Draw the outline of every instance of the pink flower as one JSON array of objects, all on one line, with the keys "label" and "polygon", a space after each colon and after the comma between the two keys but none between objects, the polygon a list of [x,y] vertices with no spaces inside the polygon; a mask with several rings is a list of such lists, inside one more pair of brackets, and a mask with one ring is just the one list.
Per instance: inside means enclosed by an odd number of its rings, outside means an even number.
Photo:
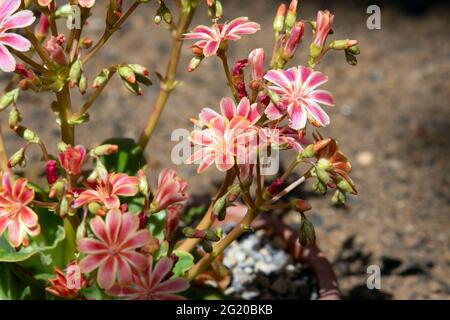
[{"label": "pink flower", "polygon": [[153,268],[153,260],[152,256],[148,256],[148,268],[143,272],[133,275],[133,283],[127,286],[122,286],[114,285],[111,289],[107,290],[107,294],[132,300],[182,300],[186,298],[175,294],[185,290],[190,286],[187,280],[183,278],[170,279],[169,277],[173,266],[173,259],[166,257],[164,257],[159,260]]},{"label": "pink flower", "polygon": [[199,119],[192,119],[191,121],[197,126],[201,127],[208,126],[212,120],[218,117],[224,117],[230,121],[236,117],[242,118],[248,121],[250,125],[255,124],[259,119],[261,115],[260,114],[256,103],[250,105],[249,99],[245,97],[241,99],[237,107],[234,102],[231,98],[226,97],[221,99],[220,103],[220,107],[222,114],[220,114],[210,108],[203,108],[199,115]]},{"label": "pink flower", "polygon": [[66,171],[70,175],[79,175],[85,160],[86,154],[86,150],[83,145],[78,145],[74,147],[71,146],[67,147],[64,151],[59,153],[58,156],[61,165]]},{"label": "pink flower", "polygon": [[152,206],[155,212],[165,209],[171,205],[185,200],[189,197],[186,193],[187,186],[187,182],[183,179],[178,176],[175,170],[171,169],[163,169],[159,175],[158,182],[158,187],[153,201]]},{"label": "pink flower", "polygon": [[254,81],[258,81],[263,79],[264,73],[264,64],[265,54],[263,49],[262,48],[258,48],[251,51],[248,58],[250,62],[252,71],[252,80]]},{"label": "pink flower", "polygon": [[78,4],[82,7],[87,8],[91,8],[95,4],[95,0],[78,0]]},{"label": "pink flower", "polygon": [[79,266],[82,273],[89,273],[97,269],[97,282],[101,288],[110,289],[116,282],[123,286],[131,283],[133,271],[135,272],[144,270],[147,266],[147,261],[144,255],[136,251],[136,250],[150,243],[151,237],[149,230],[138,230],[139,224],[139,218],[135,215],[129,212],[122,214],[119,209],[114,209],[107,212],[105,220],[97,216],[90,220],[90,227],[96,238],[83,238],[77,241],[78,250],[82,253],[88,254],[80,262]]},{"label": "pink flower", "polygon": [[329,12],[328,10],[323,10],[325,11],[318,11],[316,22],[315,33],[314,32],[313,44],[318,47],[322,48],[324,45],[328,35],[331,30],[334,18],[334,15]]},{"label": "pink flower", "polygon": [[221,44],[226,42],[227,40],[231,40],[235,41],[241,38],[241,35],[247,35],[256,33],[260,29],[260,25],[257,23],[249,21],[247,17],[240,17],[223,24],[215,24],[211,27],[200,25],[196,27],[189,33],[184,34],[184,39],[195,40],[199,40],[193,45],[203,50],[204,56],[208,57],[216,54]]},{"label": "pink flower", "polygon": [[291,68],[287,70],[271,70],[266,74],[264,78],[272,83],[268,88],[281,97],[280,101],[277,106],[272,103],[267,106],[265,113],[270,120],[275,120],[280,118],[287,112],[290,118],[290,128],[297,130],[302,129],[306,126],[307,118],[314,126],[327,126],[330,121],[329,117],[320,106],[319,103],[330,106],[334,105],[333,99],[330,93],[324,90],[314,90],[319,86],[328,81],[328,77],[322,73],[302,66]]},{"label": "pink flower", "polygon": [[246,97],[241,99],[238,106],[229,98],[223,98],[220,103],[222,115],[208,108],[203,109],[196,122],[202,124],[206,124],[207,129],[203,130],[194,130],[191,134],[190,138],[191,142],[202,147],[186,160],[186,163],[199,163],[198,173],[201,173],[214,162],[220,171],[226,171],[232,168],[235,163],[240,164],[252,164],[250,157],[254,156],[251,147],[256,139],[256,135],[257,131],[254,125],[260,117],[256,103],[250,106],[249,100]]},{"label": "pink flower", "polygon": [[34,198],[35,193],[33,189],[26,186],[27,180],[23,178],[19,178],[14,184],[10,180],[10,176],[7,172],[3,173],[2,185],[0,188],[0,237],[8,227],[8,240],[11,246],[17,248],[24,244],[28,243],[27,234],[31,236],[37,236],[40,232],[40,226],[38,222],[38,216],[32,209],[27,206]]},{"label": "pink flower", "polygon": [[25,52],[29,50],[31,46],[31,44],[29,40],[18,34],[14,33],[7,33],[8,30],[26,27],[30,25],[34,22],[35,18],[32,11],[28,10],[22,10],[14,14],[15,11],[20,8],[21,0],[8,0],[6,1],[2,1],[0,5],[0,69],[5,72],[11,72],[15,70],[15,66],[16,64],[15,59],[6,47],[6,45],[20,52]]},{"label": "pink flower", "polygon": [[104,204],[107,209],[115,209],[120,207],[120,203],[119,196],[133,196],[137,194],[139,190],[139,177],[129,176],[123,173],[110,173],[112,174],[107,174],[100,178],[95,187],[96,188],[83,191],[74,201],[73,206],[77,208],[90,203],[93,202]]}]

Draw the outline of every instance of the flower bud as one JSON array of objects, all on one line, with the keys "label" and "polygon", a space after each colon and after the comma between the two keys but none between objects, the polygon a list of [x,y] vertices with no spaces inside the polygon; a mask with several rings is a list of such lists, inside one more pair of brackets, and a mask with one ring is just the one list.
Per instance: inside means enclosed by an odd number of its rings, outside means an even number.
[{"label": "flower bud", "polygon": [[157,11],[155,18],[155,23],[158,24],[160,23],[161,19],[162,18],[167,24],[171,24],[172,22],[172,15],[170,11],[163,1],[160,1],[160,5]]},{"label": "flower bud", "polygon": [[57,37],[51,36],[44,45],[43,47],[48,54],[55,63],[59,65],[66,65],[68,64],[68,60],[61,45],[64,41],[64,35],[58,35]]},{"label": "flower bud", "polygon": [[39,21],[36,27],[35,31],[35,35],[39,42],[40,42],[44,39],[48,32],[49,28],[49,21],[47,15],[46,15],[42,13],[39,18]]},{"label": "flower bud", "polygon": [[191,72],[195,70],[200,64],[204,57],[203,56],[195,55],[191,60],[188,67],[188,72]]},{"label": "flower bud", "polygon": [[22,64],[16,64],[16,67],[14,72],[18,74],[24,78],[28,80],[33,80],[36,78],[34,73],[31,71],[25,68],[26,67]]},{"label": "flower bud", "polygon": [[286,15],[285,26],[286,24],[286,29],[287,31],[291,30],[294,25],[296,21],[297,10],[297,6],[298,0],[292,0],[289,6],[288,11]]},{"label": "flower bud", "polygon": [[130,67],[135,74],[139,74],[144,76],[146,77],[150,76],[150,71],[148,69],[141,65],[137,64],[129,64],[128,67]]},{"label": "flower bud", "polygon": [[69,207],[69,202],[66,196],[62,196],[61,200],[57,207],[57,212],[60,217],[63,218],[67,217],[69,215],[70,205]]},{"label": "flower bud", "polygon": [[112,154],[118,151],[118,146],[113,144],[106,144],[98,146],[91,150],[90,154],[92,155],[90,156],[107,156]]},{"label": "flower bud", "polygon": [[273,196],[277,194],[284,183],[284,180],[280,178],[274,180],[265,190],[263,193],[263,199],[267,200],[268,199]]},{"label": "flower bud", "polygon": [[221,198],[217,199],[217,200],[214,204],[212,213],[217,217],[219,221],[223,221],[225,219],[226,213],[226,196],[222,196]]},{"label": "flower bud", "polygon": [[25,148],[20,148],[19,150],[12,155],[8,161],[7,166],[10,168],[14,167],[17,165],[23,166],[25,163]]},{"label": "flower bud", "polygon": [[93,42],[93,40],[91,38],[87,37],[82,37],[80,41],[80,47],[83,49],[88,49],[92,46]]},{"label": "flower bud", "polygon": [[166,215],[164,227],[164,235],[165,239],[170,241],[174,239],[176,230],[178,226],[182,210],[181,206],[177,205],[171,205],[173,206],[169,206],[166,210]]},{"label": "flower bud", "polygon": [[90,202],[88,205],[88,209],[91,214],[98,215],[98,214],[101,210],[102,209],[102,205],[96,202]]},{"label": "flower bud", "polygon": [[19,125],[19,124],[22,120],[22,117],[20,113],[16,107],[13,107],[9,113],[8,120],[8,124],[11,129],[15,131],[18,129]]},{"label": "flower bud", "polygon": [[352,54],[351,54],[349,50],[345,50],[345,54],[346,60],[349,65],[356,66],[357,64],[357,58]]},{"label": "flower bud", "polygon": [[46,163],[46,176],[48,184],[51,185],[55,183],[58,179],[58,177],[57,162],[54,160],[48,160]]},{"label": "flower bud", "polygon": [[87,83],[87,78],[82,74],[78,83],[79,90],[82,95],[84,95],[86,92],[88,84]]},{"label": "flower bud", "polygon": [[355,191],[351,184],[346,180],[342,178],[336,184],[337,188],[343,192],[346,193],[354,193]]},{"label": "flower bud", "polygon": [[220,19],[222,17],[223,13],[223,7],[220,1],[218,0],[216,0],[215,3],[215,15],[216,19]]},{"label": "flower bud", "polygon": [[283,30],[284,26],[285,17],[286,11],[286,6],[284,3],[280,5],[277,11],[273,24],[273,28],[276,34],[280,33]]},{"label": "flower bud", "polygon": [[215,231],[209,229],[205,231],[205,235],[204,239],[208,240],[209,241],[216,242],[220,240],[220,238]]},{"label": "flower bud", "polygon": [[336,190],[334,194],[333,193],[332,202],[334,204],[345,204],[346,201],[346,197],[345,193],[340,191],[341,190]]},{"label": "flower bud", "polygon": [[183,235],[188,238],[197,238],[202,239],[204,238],[206,233],[205,232],[204,230],[196,230],[195,228],[189,227],[185,227],[182,231]]},{"label": "flower bud", "polygon": [[52,184],[49,193],[49,198],[53,198],[56,197],[59,199],[60,199],[64,191],[65,187],[65,181],[62,179],[58,179],[57,181]]},{"label": "flower bud", "polygon": [[302,216],[300,227],[299,236],[299,240],[302,245],[313,244],[314,244],[316,239],[315,230],[313,225],[306,217],[302,212],[301,216]]},{"label": "flower bud", "polygon": [[297,161],[301,161],[303,159],[307,158],[311,158],[315,156],[316,152],[314,149],[314,145],[312,144],[310,144],[300,152],[297,156]]},{"label": "flower bud", "polygon": [[248,59],[251,65],[252,73],[252,80],[254,81],[258,81],[263,79],[264,73],[264,64],[265,54],[263,49],[262,48],[258,48],[251,51]]},{"label": "flower bud", "polygon": [[17,100],[19,93],[19,89],[13,89],[13,90],[6,92],[0,99],[0,111],[4,110],[5,109],[10,106],[14,101],[14,104]]},{"label": "flower bud", "polygon": [[82,73],[83,65],[82,61],[79,59],[77,59],[72,65],[70,68],[69,73],[69,86],[72,88],[77,84],[79,83]]},{"label": "flower bud", "polygon": [[304,34],[304,23],[300,21],[295,24],[290,33],[289,37],[285,43],[284,47],[283,48],[283,57],[284,59],[288,59],[292,58],[295,52],[299,42],[300,42]]},{"label": "flower bud", "polygon": [[100,72],[100,73],[94,80],[93,84],[93,88],[97,88],[103,85],[108,79],[110,75],[110,70],[106,68]]},{"label": "flower bud", "polygon": [[205,241],[202,242],[202,246],[203,250],[207,253],[211,253],[213,251],[213,247],[211,243],[211,242],[205,240]]},{"label": "flower bud", "polygon": [[335,40],[330,44],[330,48],[331,48],[335,50],[344,50],[349,48],[357,44],[357,42],[356,40],[352,40],[347,39],[343,40]]},{"label": "flower bud", "polygon": [[[350,53],[354,55],[358,55],[360,54],[360,50],[358,46],[355,44],[353,45],[349,45],[349,48],[346,50]],[[357,44],[357,41],[355,40],[349,40],[351,41],[355,41]]]},{"label": "flower bud", "polygon": [[39,138],[35,132],[27,128],[20,126],[19,126],[16,131],[17,134],[21,137],[27,141],[31,143],[39,143]]},{"label": "flower bud", "polygon": [[146,196],[149,192],[149,187],[147,179],[145,174],[143,170],[139,170],[138,172],[139,182],[139,189],[140,193]]},{"label": "flower bud", "polygon": [[296,210],[302,213],[303,212],[305,212],[311,210],[312,207],[311,206],[308,202],[302,199],[295,199],[290,202],[292,209]]},{"label": "flower bud", "polygon": [[131,84],[133,84],[136,82],[136,78],[134,73],[132,69],[130,67],[126,66],[122,66],[118,68],[118,72],[121,78]]}]

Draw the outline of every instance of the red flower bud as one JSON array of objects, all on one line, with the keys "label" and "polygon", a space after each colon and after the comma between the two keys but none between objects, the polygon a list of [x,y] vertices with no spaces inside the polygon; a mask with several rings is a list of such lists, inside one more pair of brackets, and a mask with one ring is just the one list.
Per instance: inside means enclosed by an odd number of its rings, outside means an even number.
[{"label": "red flower bud", "polygon": [[46,163],[46,175],[48,184],[51,185],[57,181],[58,177],[58,175],[57,164],[55,160],[48,160]]}]

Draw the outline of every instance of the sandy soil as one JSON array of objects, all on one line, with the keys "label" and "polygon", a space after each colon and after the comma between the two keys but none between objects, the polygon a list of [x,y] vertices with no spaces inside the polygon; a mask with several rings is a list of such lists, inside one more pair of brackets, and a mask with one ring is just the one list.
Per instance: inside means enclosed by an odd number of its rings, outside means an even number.
[{"label": "sandy soil", "polygon": [[[342,38],[352,37],[359,40],[362,53],[357,67],[348,67],[342,54],[333,54],[318,68],[331,77],[326,89],[333,92],[337,106],[329,112],[333,121],[326,133],[338,139],[354,167],[353,177],[361,194],[350,198],[346,208],[333,207],[330,200],[311,194],[307,185],[299,194],[308,197],[313,206],[311,217],[317,228],[319,245],[334,262],[344,294],[352,298],[386,298],[403,299],[426,298],[450,299],[450,217],[450,147],[448,138],[450,87],[450,46],[447,33],[450,26],[448,16],[443,14],[448,8],[438,4],[423,16],[407,16],[394,6],[382,6],[382,30],[366,29],[366,6],[326,1],[303,1],[301,17],[313,18],[317,9],[330,8],[335,14],[335,33]],[[229,95],[218,59],[207,59],[195,73],[189,74],[185,71],[190,57],[190,49],[183,50],[179,78],[186,83],[174,93],[146,153],[155,182],[158,170],[166,166],[175,167],[169,158],[174,142],[170,141],[172,131],[177,128],[191,128],[189,118],[194,116],[205,106],[216,108],[221,97]],[[145,90],[144,97],[134,97],[125,90],[118,79],[114,79],[105,94],[91,110],[91,122],[78,128],[76,141],[91,147],[112,136],[125,136],[137,138],[149,113],[157,92],[157,85]],[[87,73],[92,77],[105,66],[119,61],[141,63],[153,71],[163,72],[169,48],[168,31],[152,24],[152,4],[137,14],[113,39],[92,62]],[[252,48],[261,47],[270,52],[272,42],[270,29],[277,1],[230,1],[225,4],[225,18],[246,15],[262,24],[263,31],[240,42],[231,44],[230,49],[233,60],[244,58]],[[51,116],[49,109],[50,96],[26,93],[19,102],[27,124],[38,132],[53,152],[59,133],[56,123],[49,120]],[[194,167],[183,165],[176,168],[189,181],[191,194],[213,194],[212,182],[221,178],[212,168],[201,176],[196,176]],[[381,290],[370,291],[366,287],[367,265],[380,265],[383,271]],[[97,15],[87,29],[91,36],[99,35],[103,27],[103,18]],[[7,149],[10,154],[18,148],[20,141],[7,130],[5,134]],[[305,64],[307,51],[303,45],[292,65]],[[206,12],[201,10],[193,24],[207,23]],[[286,220],[293,224],[300,222],[295,214],[288,214]],[[6,114],[0,114],[2,124],[6,123]],[[30,164],[38,160],[36,155]]]}]

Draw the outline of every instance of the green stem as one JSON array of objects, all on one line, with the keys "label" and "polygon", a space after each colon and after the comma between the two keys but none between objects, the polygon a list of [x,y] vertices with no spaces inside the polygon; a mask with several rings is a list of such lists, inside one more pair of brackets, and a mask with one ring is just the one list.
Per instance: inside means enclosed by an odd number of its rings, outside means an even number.
[{"label": "green stem", "polygon": [[172,91],[175,85],[175,77],[179,62],[183,41],[181,37],[187,30],[191,22],[196,8],[192,8],[188,11],[182,11],[179,18],[177,30],[173,36],[171,52],[165,76],[161,83],[159,94],[150,116],[148,119],[145,127],[139,138],[139,144],[142,150],[144,150],[148,143],[154,131],[165,106]]},{"label": "green stem", "polygon": [[69,89],[66,83],[63,88],[60,92],[56,93],[57,98],[59,107],[59,113],[60,121],[61,135],[62,141],[73,146],[74,142],[74,127],[68,123],[71,118],[72,114],[72,109]]}]

